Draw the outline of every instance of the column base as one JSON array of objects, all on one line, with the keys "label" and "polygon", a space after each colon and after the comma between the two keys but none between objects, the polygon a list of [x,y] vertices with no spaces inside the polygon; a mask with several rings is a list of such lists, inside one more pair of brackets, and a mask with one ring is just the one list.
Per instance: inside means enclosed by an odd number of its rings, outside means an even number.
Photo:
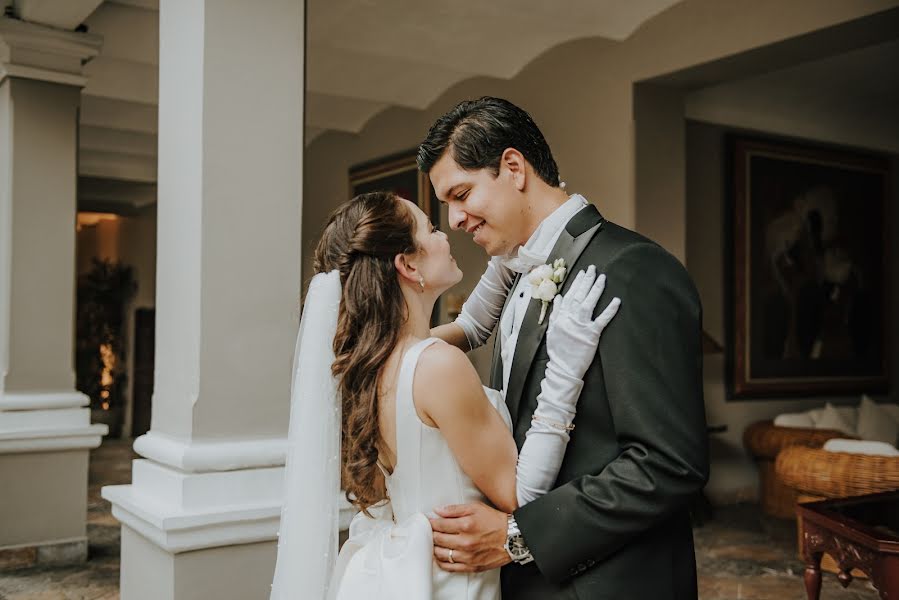
[{"label": "column base", "polygon": [[86,560],[86,521],[89,449],[97,447],[107,432],[106,425],[91,424],[87,396],[77,392],[56,392],[52,393],[7,393],[0,395],[0,480],[3,490],[0,496],[0,550],[5,558],[0,558],[0,563],[19,564],[44,563],[61,564]]},{"label": "column base", "polygon": [[[112,504],[112,515],[126,526],[139,533],[168,553],[178,553],[216,547],[270,541],[277,539],[281,506],[279,498],[239,498],[252,490],[261,491],[259,487],[280,487],[284,468],[253,469],[220,473],[185,474],[147,460],[140,459],[133,462],[133,485],[103,486],[101,496]],[[188,497],[181,500],[165,495],[176,486],[184,486]]]},{"label": "column base", "polygon": [[0,455],[4,454],[87,449],[96,448],[108,432],[107,425],[90,423],[89,397],[79,392],[51,392],[47,393],[0,393]]},{"label": "column base", "polygon": [[276,539],[280,517],[285,448],[283,439],[226,441],[181,440],[151,431],[135,440],[134,449],[147,458],[134,460],[132,464],[132,485],[103,486],[101,496],[113,504],[112,515],[125,525],[153,542],[166,552],[177,553],[222,546],[270,541]]},{"label": "column base", "polygon": [[[112,513],[122,524],[121,598],[128,600],[206,598],[229,599],[268,598],[274,570],[283,494],[285,441],[281,439],[226,441],[182,441],[153,431],[135,441],[135,450],[150,458],[132,461],[132,485],[104,486],[101,491],[102,497],[112,503]],[[355,510],[342,498],[334,498],[341,507],[341,528],[347,527]]]},{"label": "column base", "polygon": [[198,600],[212,598],[219,600],[268,600],[271,590],[277,547],[276,542],[241,544],[177,553],[168,552],[127,525],[123,525],[121,538],[122,566],[120,578],[120,597],[129,600]]},{"label": "column base", "polygon": [[277,463],[283,463],[283,440],[261,440],[216,442],[184,441],[151,432],[135,441],[135,450],[153,459],[135,459],[132,464],[132,485],[103,486],[101,496],[112,503],[112,515],[122,523],[121,545],[120,596],[128,600],[178,600],[214,598],[218,600],[263,600],[269,597],[275,564],[284,468]]},{"label": "column base", "polygon": [[77,450],[27,453],[0,454],[0,480],[4,483],[0,498],[0,549],[30,547],[37,548],[86,540],[87,491],[89,450],[83,449]]}]

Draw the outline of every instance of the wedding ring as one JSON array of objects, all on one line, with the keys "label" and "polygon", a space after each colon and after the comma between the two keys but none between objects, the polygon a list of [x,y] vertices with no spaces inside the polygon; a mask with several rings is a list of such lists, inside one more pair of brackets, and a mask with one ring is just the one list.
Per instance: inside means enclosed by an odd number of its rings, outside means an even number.
[{"label": "wedding ring", "polygon": [[452,549],[449,550],[448,561],[449,563],[454,564],[455,562],[453,558],[453,556],[454,550]]}]

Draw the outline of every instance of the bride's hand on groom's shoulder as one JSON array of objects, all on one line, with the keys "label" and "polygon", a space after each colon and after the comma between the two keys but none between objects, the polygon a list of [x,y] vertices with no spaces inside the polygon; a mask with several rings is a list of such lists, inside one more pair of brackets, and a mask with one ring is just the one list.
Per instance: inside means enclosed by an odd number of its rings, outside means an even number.
[{"label": "bride's hand on groom's shoulder", "polygon": [[616,315],[621,303],[619,298],[613,298],[606,308],[594,319],[593,314],[605,289],[606,279],[604,273],[597,276],[596,267],[592,265],[585,271],[581,271],[564,295],[558,295],[554,299],[546,336],[547,353],[554,366],[576,379],[582,379],[593,360],[602,333]]},{"label": "bride's hand on groom's shoulder", "polygon": [[505,549],[508,525],[508,514],[478,502],[476,503],[444,506],[434,509],[438,516],[430,519],[433,532],[434,552],[435,559],[442,570],[453,572],[478,572],[500,567],[512,561]]}]

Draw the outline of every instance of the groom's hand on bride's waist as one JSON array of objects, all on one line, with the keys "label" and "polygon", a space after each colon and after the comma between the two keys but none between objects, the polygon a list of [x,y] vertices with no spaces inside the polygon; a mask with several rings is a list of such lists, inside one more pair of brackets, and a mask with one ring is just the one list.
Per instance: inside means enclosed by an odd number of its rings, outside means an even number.
[{"label": "groom's hand on bride's waist", "polygon": [[433,532],[434,552],[435,558],[440,568],[452,572],[471,572],[482,571],[500,567],[512,561],[505,547],[507,538],[508,514],[481,503],[460,505],[452,505],[436,508],[437,517],[430,519]]}]

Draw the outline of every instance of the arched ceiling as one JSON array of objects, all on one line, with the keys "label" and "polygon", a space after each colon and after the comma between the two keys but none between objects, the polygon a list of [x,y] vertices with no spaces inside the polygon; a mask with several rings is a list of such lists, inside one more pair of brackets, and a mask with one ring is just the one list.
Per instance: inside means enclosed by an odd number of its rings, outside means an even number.
[{"label": "arched ceiling", "polygon": [[509,79],[540,54],[563,42],[586,37],[601,37],[617,41],[625,39],[644,22],[674,4],[679,0],[570,0],[562,4],[540,0],[457,0],[451,3],[402,0],[375,2],[371,0],[309,0],[307,19],[307,118],[308,134],[333,129],[357,134],[374,115],[391,106],[425,109],[453,84],[478,75]]},{"label": "arched ceiling", "polygon": [[[475,76],[512,77],[537,56],[562,42],[590,36],[623,41],[643,23],[680,0],[571,0],[561,3],[538,0],[456,0],[452,2],[424,2],[417,0],[307,0],[307,51],[306,142],[328,130],[358,133],[374,115],[392,106],[424,109],[452,85]],[[100,55],[85,66],[88,83],[82,94],[80,171],[83,177],[155,182],[158,84],[158,0],[0,0],[0,5],[20,19],[63,29],[73,29],[82,23],[105,39]]]}]

